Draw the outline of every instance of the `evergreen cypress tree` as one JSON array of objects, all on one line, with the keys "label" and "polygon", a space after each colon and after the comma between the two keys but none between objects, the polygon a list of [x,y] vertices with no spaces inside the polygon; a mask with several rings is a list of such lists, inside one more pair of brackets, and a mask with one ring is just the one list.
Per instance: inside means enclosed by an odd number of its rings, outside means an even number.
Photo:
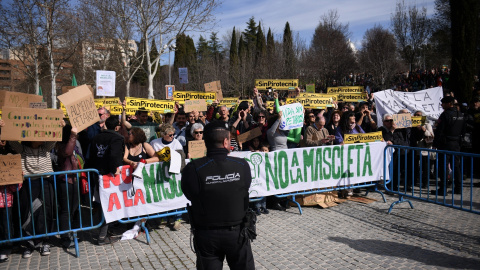
[{"label": "evergreen cypress tree", "polygon": [[294,53],[293,42],[292,33],[288,22],[286,22],[283,38],[283,46],[284,68],[284,78],[287,79],[291,79],[296,78],[295,73],[295,57]]},{"label": "evergreen cypress tree", "polygon": [[257,32],[257,28],[256,23],[253,16],[252,16],[247,23],[247,28],[243,31],[244,41],[248,51],[251,52],[255,52],[254,47],[255,49],[256,44]]},{"label": "evergreen cypress tree", "polygon": [[208,57],[209,55],[210,54],[207,40],[201,35],[200,35],[197,47],[197,55],[199,60],[202,60]]},{"label": "evergreen cypress tree", "polygon": [[[146,85],[148,80],[147,78],[147,74],[144,68],[144,66],[142,66],[142,67],[138,69],[133,78],[132,81],[141,85],[144,86]],[[142,39],[137,45],[138,47],[137,56],[135,61],[139,61],[134,65],[140,64],[138,63],[141,61],[136,59],[140,59],[140,57],[145,51],[145,41]]]},{"label": "evergreen cypress tree", "polygon": [[263,71],[265,60],[267,47],[266,49],[266,41],[265,37],[261,28],[261,24],[259,21],[258,28],[258,29],[256,37],[256,48],[255,61],[255,65],[259,67],[261,71],[262,69]]},{"label": "evergreen cypress tree", "polygon": [[234,26],[232,33],[230,48],[229,57],[229,76],[231,80],[231,84],[233,89],[238,89],[239,67],[238,51],[237,46],[237,41],[235,28]]},{"label": "evergreen cypress tree", "polygon": [[273,63],[275,62],[275,49],[276,51],[274,37],[272,33],[270,27],[267,34],[267,41],[266,39],[267,46],[267,59],[266,61],[268,66],[267,68],[268,72],[267,76],[270,78],[274,78],[274,67]]}]

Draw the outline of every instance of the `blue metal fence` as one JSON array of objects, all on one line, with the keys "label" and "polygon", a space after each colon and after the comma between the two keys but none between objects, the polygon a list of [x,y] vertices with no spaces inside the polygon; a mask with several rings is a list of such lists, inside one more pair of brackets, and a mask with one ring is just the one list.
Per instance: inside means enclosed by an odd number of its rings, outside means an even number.
[{"label": "blue metal fence", "polygon": [[[389,214],[395,205],[404,202],[408,202],[413,209],[413,204],[408,198],[417,199],[474,213],[480,214],[480,198],[474,198],[474,172],[480,164],[480,155],[471,153],[450,151],[392,145],[388,145],[384,151],[384,173],[387,177],[384,180],[385,188],[388,193],[399,195],[399,200],[392,203],[388,211]],[[387,156],[391,157],[390,162],[387,162]]]},{"label": "blue metal fence", "polygon": [[[98,211],[99,216],[97,222],[94,221],[94,211],[92,205],[91,180],[94,175],[98,175],[98,171],[94,169],[83,169],[64,172],[56,172],[40,174],[33,174],[24,176],[24,181],[21,187],[17,184],[13,196],[15,200],[12,207],[5,207],[6,228],[1,233],[5,235],[4,239],[0,241],[0,245],[13,242],[35,240],[57,235],[61,235],[71,233],[74,241],[76,257],[79,257],[79,250],[77,232],[91,230],[100,227],[104,220],[103,213]],[[88,193],[84,195],[87,201],[81,202],[82,195],[80,189],[80,180],[70,184],[64,180],[73,175],[80,179],[80,174],[85,172],[88,186]],[[4,205],[7,206],[7,198],[8,186],[4,186],[0,188],[4,195]],[[68,224],[62,224],[61,220],[62,212],[68,216]],[[66,198],[66,202],[59,200],[59,196]],[[78,218],[72,219],[74,213],[78,213]],[[68,229],[59,229],[62,227],[68,227]],[[65,185],[64,191],[61,185]],[[56,189],[60,187],[62,191]]]}]

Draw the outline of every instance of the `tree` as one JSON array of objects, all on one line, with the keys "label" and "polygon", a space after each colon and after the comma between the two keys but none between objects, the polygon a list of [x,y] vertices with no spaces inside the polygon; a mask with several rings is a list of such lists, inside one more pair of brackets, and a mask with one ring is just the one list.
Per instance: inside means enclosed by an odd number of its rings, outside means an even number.
[{"label": "tree", "polygon": [[[161,56],[165,51],[174,41],[178,34],[193,30],[201,30],[213,19],[212,12],[218,6],[218,2],[214,0],[166,0],[162,1],[150,0],[136,0],[129,2],[137,12],[132,18],[141,35],[145,42],[146,61],[148,81],[148,98],[154,98],[154,94],[153,79],[158,69]],[[156,39],[160,48],[159,55],[151,62],[149,53],[150,49],[148,46],[152,39]]]},{"label": "tree", "polygon": [[283,73],[284,78],[296,78],[295,69],[295,58],[292,33],[288,22],[287,21],[284,29],[283,40],[283,47],[284,69],[284,75]]},{"label": "tree", "polygon": [[266,46],[267,58],[267,65],[268,75],[267,73],[268,78],[274,78],[274,67],[273,63],[275,62],[276,58],[276,52],[275,41],[272,33],[270,28],[269,27],[267,34]]},{"label": "tree", "polygon": [[381,89],[385,89],[386,84],[390,82],[393,77],[398,71],[398,61],[395,53],[391,53],[397,51],[395,37],[386,29],[379,25],[375,25],[373,28],[369,29],[365,32],[360,53],[360,62],[366,72],[372,74],[375,80],[377,80],[381,86]]},{"label": "tree", "polygon": [[257,30],[257,28],[255,20],[253,16],[252,16],[247,23],[247,28],[244,30],[243,35],[243,39],[245,43],[247,49],[251,53],[255,51],[254,49],[256,44]]},{"label": "tree", "polygon": [[234,88],[238,88],[238,83],[239,77],[238,79],[239,71],[239,59],[238,54],[237,41],[235,28],[234,26],[232,33],[230,46],[229,55],[229,76],[231,81]]},{"label": "tree", "polygon": [[[329,87],[333,82],[333,80],[339,81],[354,71],[356,64],[356,59],[348,38],[349,34],[348,29],[348,24],[341,24],[339,21],[339,16],[336,10],[331,10],[324,14],[321,18],[320,24],[316,27],[310,48],[308,60],[310,65],[313,70],[309,73],[318,75],[321,82],[317,83],[324,87]],[[303,66],[307,66],[304,62]]]},{"label": "tree", "polygon": [[396,38],[400,53],[405,62],[410,65],[410,70],[412,71],[416,62],[422,51],[422,45],[426,44],[431,32],[430,21],[427,17],[427,9],[423,6],[420,11],[416,6],[406,7],[404,0],[397,1],[395,13],[391,16],[392,29],[393,33]]},{"label": "tree", "polygon": [[432,33],[428,43],[432,46],[433,54],[432,60],[434,64],[433,66],[439,66],[443,64],[450,65],[451,59],[451,32],[450,5],[449,0],[435,0],[435,13],[432,19]]},{"label": "tree", "polygon": [[265,36],[261,28],[261,24],[259,21],[258,28],[258,29],[256,37],[256,44],[255,65],[255,69],[257,72],[257,76],[262,77],[263,79],[263,74],[266,67],[266,41]]},{"label": "tree", "polygon": [[456,93],[455,97],[461,102],[470,101],[472,95],[472,91],[474,83],[474,76],[476,72],[475,63],[475,58],[477,51],[477,46],[479,26],[479,20],[480,4],[474,0],[459,0],[457,1],[450,1],[451,13],[451,33],[453,42],[451,47],[452,57],[452,64],[450,78],[450,83],[452,90]]}]

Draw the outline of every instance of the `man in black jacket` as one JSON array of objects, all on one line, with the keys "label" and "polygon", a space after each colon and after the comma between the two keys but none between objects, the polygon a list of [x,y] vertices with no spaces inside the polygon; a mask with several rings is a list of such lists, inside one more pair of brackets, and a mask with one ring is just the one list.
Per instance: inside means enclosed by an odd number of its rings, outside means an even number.
[{"label": "man in black jacket", "polygon": [[222,269],[224,257],[226,257],[230,269],[254,269],[254,261],[249,239],[240,233],[243,228],[242,224],[249,204],[249,196],[248,192],[251,182],[251,174],[249,165],[244,159],[229,157],[230,143],[230,131],[219,121],[206,125],[204,132],[204,136],[207,149],[207,156],[190,162],[184,169],[182,173],[181,187],[187,199],[191,200],[191,225],[194,230],[194,240],[197,257],[197,269]]},{"label": "man in black jacket", "polygon": [[[449,151],[460,152],[461,135],[464,133],[465,121],[463,113],[457,110],[454,104],[455,99],[449,95],[441,99],[443,111],[437,122],[437,126],[433,143],[433,146],[440,150],[445,150]],[[461,194],[463,182],[462,181],[460,166],[460,159],[458,155],[452,159],[452,155],[445,155],[441,153],[437,153],[438,161],[438,171],[440,179],[438,190],[432,190],[431,195],[446,196],[446,187],[450,184],[445,182],[448,174],[448,164],[450,164],[454,172],[453,176],[454,188],[454,194]]]},{"label": "man in black jacket", "polygon": [[[105,122],[106,130],[103,130],[93,138],[90,145],[89,154],[88,167],[93,168],[98,170],[100,175],[115,174],[120,174],[119,167],[123,165],[123,159],[125,146],[124,145],[124,137],[116,132],[120,127],[118,116],[110,116]],[[98,245],[103,245],[113,243],[115,239],[107,237],[108,225],[109,224],[105,223],[100,228],[98,239]],[[93,179],[91,184],[96,185],[96,190],[98,193],[98,179]]]}]

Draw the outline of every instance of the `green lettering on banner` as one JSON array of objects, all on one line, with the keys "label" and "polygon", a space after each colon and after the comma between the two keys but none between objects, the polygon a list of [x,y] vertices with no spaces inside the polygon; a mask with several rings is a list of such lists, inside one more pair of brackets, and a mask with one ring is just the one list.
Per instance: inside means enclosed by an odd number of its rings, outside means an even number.
[{"label": "green lettering on banner", "polygon": [[[176,192],[174,188],[172,188],[172,183],[171,178],[167,178],[165,174],[165,170],[163,169],[162,168],[162,173],[164,177],[164,180],[160,182],[163,182],[161,183],[168,182],[170,183],[170,190],[166,187],[163,186],[165,199],[171,199],[175,198],[175,192]],[[170,166],[170,162],[164,162],[162,167],[167,168],[167,170]]]},{"label": "green lettering on banner", "polygon": [[[177,186],[177,191],[176,195],[178,198],[182,196],[183,196],[183,192],[181,188],[181,177],[177,182],[176,180]],[[174,178],[175,180],[175,175]]]},{"label": "green lettering on banner", "polygon": [[[280,187],[283,189],[287,188],[289,183],[288,174],[288,157],[285,151],[280,151],[278,155],[279,174],[280,182]],[[283,163],[282,161],[283,159]]]},{"label": "green lettering on banner", "polygon": [[[351,171],[350,166],[351,165],[353,164],[353,159],[351,157],[351,151],[355,149],[355,145],[350,145],[348,146],[347,163],[347,167],[348,177],[354,177],[354,173]],[[359,162],[359,160],[356,161]]]},{"label": "green lettering on banner", "polygon": [[157,186],[157,190],[158,194],[163,194],[163,198],[166,200],[167,199],[167,195],[165,190],[164,183],[166,180],[165,172],[166,168],[168,171],[168,167],[166,166],[166,162],[162,162],[157,171],[157,175],[158,175],[157,179],[159,179]]},{"label": "green lettering on banner", "polygon": [[370,147],[367,142],[366,146],[367,144],[364,160],[363,172],[362,176],[365,176],[365,174],[368,167],[368,176],[372,176],[373,175],[372,171],[371,160]]},{"label": "green lettering on banner", "polygon": [[291,167],[294,167],[299,166],[299,162],[298,160],[297,153],[295,152],[293,152],[292,163]]},{"label": "green lettering on banner", "polygon": [[360,166],[361,162],[359,161],[361,161],[360,156],[361,149],[363,149],[363,145],[359,144],[356,145],[357,153],[357,177],[361,175]]},{"label": "green lettering on banner", "polygon": [[312,183],[314,181],[317,181],[317,179],[316,175],[314,175],[315,168],[313,163],[314,153],[314,149],[310,149],[309,153],[308,154],[307,150],[303,150],[303,159],[304,179],[307,180],[308,178],[308,168],[310,167]]},{"label": "green lettering on banner", "polygon": [[329,146],[328,148],[325,148],[323,152],[323,160],[329,170],[328,175],[325,169],[324,167],[323,169],[323,173],[324,179],[329,179],[331,178],[332,170],[332,164],[326,159],[326,155],[328,151],[328,158],[331,159],[332,155],[332,150]]},{"label": "green lettering on banner", "polygon": [[316,152],[315,169],[315,176],[313,181],[322,180],[323,180],[322,163],[322,152],[321,148],[317,148]]},{"label": "green lettering on banner", "polygon": [[341,173],[341,177],[343,178],[347,178],[348,172],[349,171],[345,170],[344,165],[345,165],[344,158],[344,145],[342,145],[341,148],[341,159],[340,157],[341,163],[341,170],[340,168]]},{"label": "green lettering on banner", "polygon": [[145,166],[142,171],[142,173],[144,182],[144,186],[146,191],[146,199],[147,203],[152,203],[152,200],[150,191],[150,189],[153,194],[153,198],[154,202],[158,202],[159,200],[157,195],[156,186],[156,179],[155,174],[156,176],[155,170],[158,165],[154,165],[150,166],[150,176],[148,173]]},{"label": "green lettering on banner", "polygon": [[[341,171],[340,166],[338,166],[339,168],[340,169],[336,170],[336,165],[335,160],[336,162],[336,157],[340,157],[341,149],[339,146],[335,146],[333,147],[332,166],[332,176],[334,180],[340,179],[341,175]],[[341,159],[340,160],[340,165],[343,163]],[[337,152],[337,156],[336,154]]]},{"label": "green lettering on banner", "polygon": [[277,152],[275,152],[274,155],[274,166],[273,170],[268,157],[268,153],[265,154],[265,161],[266,183],[267,191],[270,191],[270,185],[269,176],[271,175],[274,185],[275,189],[278,189],[279,187],[278,181],[277,166]]}]

